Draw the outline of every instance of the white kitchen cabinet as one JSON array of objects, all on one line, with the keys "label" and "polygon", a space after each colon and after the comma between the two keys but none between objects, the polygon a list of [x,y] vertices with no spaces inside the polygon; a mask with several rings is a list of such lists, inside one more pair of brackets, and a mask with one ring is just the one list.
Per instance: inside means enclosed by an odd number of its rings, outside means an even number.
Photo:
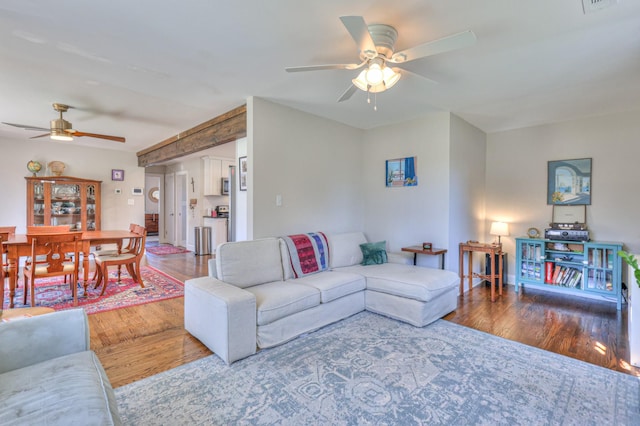
[{"label": "white kitchen cabinet", "polygon": [[228,223],[226,218],[214,218],[204,217],[204,227],[210,227],[211,229],[212,248],[215,252],[219,244],[227,242],[227,223]]},{"label": "white kitchen cabinet", "polygon": [[203,196],[218,196],[222,195],[222,177],[228,177],[229,172],[228,171],[229,166],[234,164],[233,159],[210,157],[202,157],[203,163]]}]

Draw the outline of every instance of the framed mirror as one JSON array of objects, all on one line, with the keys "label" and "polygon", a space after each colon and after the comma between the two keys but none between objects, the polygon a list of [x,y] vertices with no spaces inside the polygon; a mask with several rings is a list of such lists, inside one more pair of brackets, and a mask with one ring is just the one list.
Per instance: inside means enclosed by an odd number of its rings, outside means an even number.
[{"label": "framed mirror", "polygon": [[157,203],[159,200],[160,193],[158,187],[154,187],[150,189],[148,193],[148,197],[150,200],[151,201]]}]

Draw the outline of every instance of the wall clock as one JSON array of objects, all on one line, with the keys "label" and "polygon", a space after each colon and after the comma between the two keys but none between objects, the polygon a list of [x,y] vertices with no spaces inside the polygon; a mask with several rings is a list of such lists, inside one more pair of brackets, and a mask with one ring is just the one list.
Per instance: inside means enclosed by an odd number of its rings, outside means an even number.
[{"label": "wall clock", "polygon": [[539,238],[540,236],[540,231],[536,228],[532,227],[527,230],[527,236],[530,238]]}]

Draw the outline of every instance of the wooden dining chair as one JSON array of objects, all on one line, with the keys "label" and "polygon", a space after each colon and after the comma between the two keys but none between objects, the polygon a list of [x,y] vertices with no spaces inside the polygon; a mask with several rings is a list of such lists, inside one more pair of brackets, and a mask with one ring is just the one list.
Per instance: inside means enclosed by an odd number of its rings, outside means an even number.
[{"label": "wooden dining chair", "polygon": [[6,257],[7,255],[7,250],[2,242],[8,241],[11,235],[15,235],[16,226],[6,226],[4,227],[0,227],[0,255],[1,259],[0,276],[0,311],[2,310],[4,301],[5,283],[5,279],[8,278],[9,268],[8,262]]},{"label": "wooden dining chair", "polygon": [[[90,255],[94,258],[94,262],[96,256],[103,256],[114,255],[118,254],[118,248],[112,248],[102,249],[100,248],[91,252]],[[130,238],[125,246],[120,248],[120,253],[129,253],[133,248],[134,243],[137,238]],[[136,227],[140,225],[133,223],[129,224],[129,230],[131,233],[135,233]],[[98,268],[96,267],[92,280],[96,280],[98,273]],[[120,268],[119,271],[120,274]]]},{"label": "wooden dining chair", "polygon": [[[45,226],[27,226],[27,235],[32,234],[53,234],[66,233],[71,232],[71,225],[49,225]],[[31,257],[30,257],[25,260],[26,265],[31,263]],[[67,277],[65,277],[65,284],[67,281]]]},{"label": "wooden dining chair", "polygon": [[[101,255],[95,257],[97,275],[95,289],[101,284],[103,285],[100,295],[103,295],[107,287],[109,278],[108,271],[109,266],[117,266],[119,267],[126,266],[128,273],[143,289],[144,287],[140,271],[140,263],[144,254],[146,238],[146,229],[140,225],[136,225],[133,232],[139,236],[133,239],[133,245],[128,253],[120,253]],[[117,282],[120,282],[120,270],[119,268]]]},{"label": "wooden dining chair", "polygon": [[31,307],[35,307],[35,283],[36,279],[58,276],[70,276],[70,286],[73,297],[73,305],[77,307],[77,285],[79,269],[79,256],[82,245],[81,240],[82,232],[65,232],[63,233],[27,234],[27,238],[31,245],[31,258],[36,260],[24,265],[24,274],[25,289],[22,303],[26,305],[27,291],[29,289]]}]

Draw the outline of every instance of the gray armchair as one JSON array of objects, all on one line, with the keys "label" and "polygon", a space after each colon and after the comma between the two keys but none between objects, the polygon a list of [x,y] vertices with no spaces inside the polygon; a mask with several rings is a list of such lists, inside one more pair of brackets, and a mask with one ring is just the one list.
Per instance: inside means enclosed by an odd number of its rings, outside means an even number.
[{"label": "gray armchair", "polygon": [[89,327],[86,314],[83,309],[72,309],[8,322],[0,324],[0,419],[8,424],[49,425],[121,425],[116,402],[111,385],[95,353],[90,350],[89,339]]}]

